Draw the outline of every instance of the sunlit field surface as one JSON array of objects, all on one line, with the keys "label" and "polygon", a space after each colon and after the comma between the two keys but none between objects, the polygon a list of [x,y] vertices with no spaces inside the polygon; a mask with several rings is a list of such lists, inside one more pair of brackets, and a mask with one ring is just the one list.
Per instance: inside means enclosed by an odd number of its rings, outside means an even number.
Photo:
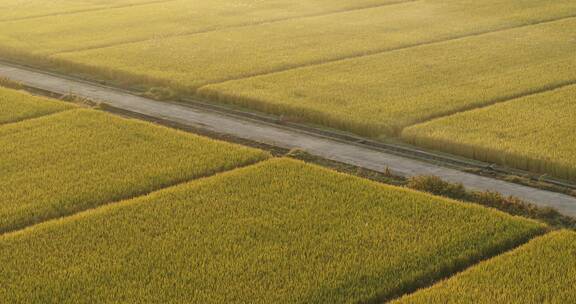
[{"label": "sunlit field surface", "polygon": [[543,231],[544,227],[534,222],[509,216],[493,210],[448,200],[404,189],[387,186],[291,160],[277,159],[170,188],[145,196],[36,226],[21,232],[0,237],[0,258],[5,268],[0,274],[0,301],[8,303],[21,301],[71,303],[88,299],[92,302],[109,303],[177,302],[182,303],[355,303],[386,298],[452,272],[481,258],[523,242]]},{"label": "sunlit field surface", "polygon": [[2,124],[11,123],[23,120],[42,116],[74,108],[75,107],[70,104],[41,97],[33,96],[27,93],[17,91],[0,87],[0,125]]},{"label": "sunlit field surface", "polygon": [[[208,102],[229,104],[280,116],[285,120],[333,128],[372,138],[387,140],[400,135],[405,128],[431,120],[576,83],[576,0],[512,0],[508,1],[486,0],[308,0],[244,0],[82,1],[57,0],[49,2],[37,0],[22,1],[11,0],[0,5],[0,58],[72,75],[111,83],[124,88],[168,92],[168,96],[195,98]],[[537,141],[550,143],[548,139],[534,138],[540,151],[548,148]],[[508,161],[507,164],[523,169],[529,166]],[[535,172],[569,171],[568,167]],[[545,153],[535,158],[549,158]],[[513,138],[507,144],[522,140]]]},{"label": "sunlit field surface", "polygon": [[458,114],[411,127],[405,130],[402,135],[408,142],[488,162],[500,164],[559,177],[576,181],[576,86],[569,86],[564,88],[522,98],[485,108]]},{"label": "sunlit field surface", "polygon": [[[56,53],[49,57],[69,69],[127,82],[156,84],[189,91],[206,84],[274,72],[296,67],[401,48],[517,26],[564,17],[570,13],[576,14],[576,2],[563,0],[552,4],[546,9],[526,5],[517,1],[455,1],[427,0],[315,17],[290,20],[253,26],[226,29],[193,35],[183,35],[76,52]],[[349,89],[351,95],[361,94],[368,89],[349,84],[339,84]],[[38,39],[21,39],[19,34],[16,42],[25,41],[36,44]],[[63,46],[66,42],[66,38],[58,38],[56,45]],[[281,91],[294,89],[288,85],[280,87]],[[35,48],[26,46],[26,50]],[[401,64],[407,64],[406,58]],[[320,88],[317,93],[324,93]]]},{"label": "sunlit field surface", "polygon": [[[406,179],[325,160],[296,149],[290,151],[222,134],[212,136],[268,149],[272,152],[220,141],[124,116],[137,114],[88,102],[64,102],[75,95],[72,86],[61,101],[0,87],[0,303],[388,303],[576,303],[576,232],[554,229],[572,225],[568,216],[495,193],[473,192],[433,177]],[[553,177],[576,183],[576,0],[22,0],[0,0],[0,74],[18,75],[19,69],[40,70],[145,97],[200,109],[211,108],[278,123],[279,127],[316,128],[325,135],[357,135],[358,142],[370,140],[428,153],[472,159],[481,162],[530,171],[518,174],[527,177]],[[394,187],[292,159],[302,158],[341,170],[400,185]],[[43,92],[0,78],[0,86]],[[478,204],[540,219],[551,225],[511,215]],[[419,189],[471,201],[457,201],[409,189]],[[54,84],[39,73],[29,83]],[[169,124],[171,118],[151,115]]]},{"label": "sunlit field surface", "polygon": [[516,95],[526,94],[558,85],[568,80],[576,81],[576,39],[576,19],[564,20],[439,43],[299,69],[208,86],[200,89],[200,94],[232,103],[245,105],[276,113],[288,113],[301,119],[343,129],[370,136],[393,135],[410,125],[430,119],[481,106],[485,106]]},{"label": "sunlit field surface", "polygon": [[[239,27],[294,18],[327,14],[350,10],[369,8],[413,0],[287,0],[232,0],[175,0],[171,1],[159,1],[155,3],[104,10],[92,10],[81,13],[65,15],[57,15],[2,23],[0,29],[1,47],[17,49],[25,53],[44,54],[52,54],[56,52],[79,50],[145,40],[157,41],[173,36],[188,35],[230,27]],[[42,0],[35,0],[34,3],[46,3]]]},{"label": "sunlit field surface", "polygon": [[61,15],[86,11],[91,11],[109,9],[123,7],[131,7],[150,3],[167,2],[171,0],[81,0],[52,0],[48,1],[42,0],[5,0],[0,3],[0,21],[17,20],[36,18],[43,16],[57,15]]},{"label": "sunlit field surface", "polygon": [[558,231],[536,239],[516,250],[475,266],[468,270],[430,288],[406,297],[394,303],[524,303],[576,303],[576,233],[569,231]]},{"label": "sunlit field surface", "polygon": [[175,184],[258,161],[267,157],[267,153],[212,140],[134,120],[122,119],[94,110],[73,110],[0,127],[0,232],[16,229],[48,219],[72,213],[122,199],[129,198]]}]

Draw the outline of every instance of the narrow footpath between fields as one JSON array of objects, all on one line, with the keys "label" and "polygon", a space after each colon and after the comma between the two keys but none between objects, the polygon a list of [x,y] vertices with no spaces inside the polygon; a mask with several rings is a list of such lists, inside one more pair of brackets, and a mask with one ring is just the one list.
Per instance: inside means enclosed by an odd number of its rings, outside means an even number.
[{"label": "narrow footpath between fields", "polygon": [[468,173],[413,159],[391,154],[371,148],[281,126],[196,108],[180,104],[157,101],[112,88],[20,67],[0,63],[0,77],[5,77],[31,87],[59,94],[71,94],[101,102],[116,108],[213,132],[288,149],[299,148],[309,153],[320,157],[377,171],[384,172],[388,169],[396,174],[408,177],[420,175],[434,175],[450,182],[462,183],[466,187],[473,190],[498,192],[504,195],[511,195],[543,207],[552,207],[565,215],[576,216],[576,198],[566,195],[529,187]]}]

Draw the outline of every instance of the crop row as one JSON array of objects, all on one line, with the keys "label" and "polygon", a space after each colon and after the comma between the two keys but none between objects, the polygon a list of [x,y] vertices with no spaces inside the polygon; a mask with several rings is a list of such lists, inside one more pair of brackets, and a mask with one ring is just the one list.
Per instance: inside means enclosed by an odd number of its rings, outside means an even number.
[{"label": "crop row", "polygon": [[569,231],[558,231],[536,239],[525,245],[511,252],[475,266],[468,270],[432,287],[401,299],[393,304],[406,303],[527,303],[576,303],[576,233]]},{"label": "crop row", "polygon": [[267,157],[266,153],[247,148],[219,142],[185,133],[141,122],[123,119],[97,111],[78,109],[55,114],[0,127],[0,218],[0,232],[12,230],[52,218],[68,214],[114,201],[128,198],[191,179],[212,174],[261,160]]},{"label": "crop row", "polygon": [[488,209],[376,183],[287,159],[276,159],[173,187],[145,196],[32,227],[22,232],[0,237],[0,258],[4,266],[0,276],[0,302],[18,301],[72,303],[82,300],[101,303],[177,302],[182,303],[349,303],[388,298],[450,273],[483,258],[514,246],[543,231],[543,225]]}]

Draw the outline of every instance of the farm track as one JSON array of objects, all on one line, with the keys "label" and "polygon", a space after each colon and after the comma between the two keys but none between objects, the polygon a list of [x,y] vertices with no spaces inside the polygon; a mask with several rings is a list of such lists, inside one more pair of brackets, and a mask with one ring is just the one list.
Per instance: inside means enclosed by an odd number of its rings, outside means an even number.
[{"label": "farm track", "polygon": [[[461,171],[447,166],[466,168],[466,161],[434,154],[419,150],[376,143],[356,137],[295,125],[283,125],[276,123],[271,119],[262,119],[256,115],[227,112],[216,106],[204,105],[200,102],[187,104],[174,102],[162,102],[138,96],[134,93],[81,80],[5,63],[0,63],[0,75],[19,82],[28,87],[62,95],[71,94],[97,101],[112,107],[138,115],[154,118],[226,135],[288,149],[300,148],[314,155],[331,160],[381,172],[391,171],[396,174],[408,177],[422,175],[434,175],[451,182],[461,183],[468,188],[475,190],[499,192],[504,195],[512,195],[540,206],[551,207],[568,216],[576,216],[576,197],[520,185]],[[467,164],[472,166],[481,163],[471,161]]]},{"label": "farm track", "polygon": [[154,4],[163,3],[173,2],[177,0],[154,0],[152,1],[115,6],[86,9],[81,9],[65,12],[54,13],[39,15],[30,16],[18,18],[6,19],[0,20],[0,23],[7,22],[26,20],[34,19],[53,16],[70,15],[88,12],[104,11],[105,10],[118,9],[132,7],[136,7]]},{"label": "farm track", "polygon": [[[286,17],[270,20],[265,20],[257,22],[239,24],[214,28],[196,31],[185,32],[163,35],[162,40],[176,37],[180,37],[197,35],[224,30],[271,24],[288,21],[301,19],[327,16],[344,13],[373,9],[382,7],[398,5],[421,1],[419,0],[399,0],[397,1],[388,3],[369,6],[347,9],[332,11],[328,12],[304,15]],[[135,39],[122,42],[82,48],[70,49],[51,54],[52,55],[58,55],[70,53],[86,51],[110,47],[114,47],[155,40],[160,38],[147,38],[145,39]]]},{"label": "farm track", "polygon": [[483,35],[534,26],[561,21],[569,19],[576,18],[576,14],[557,18],[553,18],[530,23],[482,31],[451,37],[453,38],[431,40],[407,45],[399,47],[376,50],[362,53],[363,54],[355,54],[333,58],[334,59],[320,60],[298,65],[286,66],[288,67],[270,71],[266,71],[238,77],[232,77],[212,82],[206,83],[195,89],[199,89],[203,87],[227,82],[240,80],[263,76],[294,70],[323,65],[338,62],[357,59],[367,57],[396,52],[408,49],[425,46],[440,44],[469,38]]}]

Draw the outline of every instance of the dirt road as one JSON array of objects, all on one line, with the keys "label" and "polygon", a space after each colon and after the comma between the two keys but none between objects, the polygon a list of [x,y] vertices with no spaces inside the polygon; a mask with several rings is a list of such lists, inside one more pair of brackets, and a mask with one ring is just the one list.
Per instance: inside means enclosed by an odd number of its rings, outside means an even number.
[{"label": "dirt road", "polygon": [[290,149],[299,148],[317,156],[382,172],[388,168],[394,173],[405,176],[434,175],[451,182],[459,182],[471,189],[493,191],[515,196],[538,205],[552,207],[567,215],[576,216],[576,198],[570,196],[506,182],[456,170],[391,154],[354,144],[268,123],[195,108],[180,104],[157,101],[137,96],[120,90],[21,67],[0,63],[0,76],[20,82],[28,86],[60,94],[73,94],[102,102],[117,108],[186,125],[253,141]]}]

